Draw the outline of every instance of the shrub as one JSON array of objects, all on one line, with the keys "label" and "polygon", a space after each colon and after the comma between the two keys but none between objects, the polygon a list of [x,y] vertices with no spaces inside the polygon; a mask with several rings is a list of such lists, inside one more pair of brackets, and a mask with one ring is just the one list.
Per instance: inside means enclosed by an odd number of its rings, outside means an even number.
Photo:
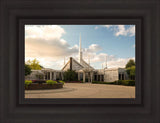
[{"label": "shrub", "polygon": [[50,85],[57,84],[57,82],[52,80],[47,80],[46,83]]},{"label": "shrub", "polygon": [[64,81],[60,80],[61,81],[58,81],[64,85],[66,83]]},{"label": "shrub", "polygon": [[69,70],[68,68],[68,70],[64,72],[64,80],[67,81],[77,81],[78,75],[74,70]]},{"label": "shrub", "polygon": [[31,83],[32,85],[32,81],[30,80],[25,80],[25,86],[28,87]]},{"label": "shrub", "polygon": [[133,86],[135,86],[135,80],[119,80],[114,82],[116,83],[114,84],[120,85]]},{"label": "shrub", "polygon": [[115,84],[115,82],[106,82],[96,81],[91,82],[94,84]]}]

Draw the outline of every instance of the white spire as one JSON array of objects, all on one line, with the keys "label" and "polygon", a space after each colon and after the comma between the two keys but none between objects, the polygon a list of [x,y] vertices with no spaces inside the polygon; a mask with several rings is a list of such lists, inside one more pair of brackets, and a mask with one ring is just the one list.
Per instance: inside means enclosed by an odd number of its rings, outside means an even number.
[{"label": "white spire", "polygon": [[106,67],[105,67],[107,70],[107,54],[106,57]]},{"label": "white spire", "polygon": [[79,52],[81,52],[81,34],[80,32],[79,44]]},{"label": "white spire", "polygon": [[80,33],[79,46],[79,62],[81,63],[82,58],[82,54],[81,41],[81,33]]}]

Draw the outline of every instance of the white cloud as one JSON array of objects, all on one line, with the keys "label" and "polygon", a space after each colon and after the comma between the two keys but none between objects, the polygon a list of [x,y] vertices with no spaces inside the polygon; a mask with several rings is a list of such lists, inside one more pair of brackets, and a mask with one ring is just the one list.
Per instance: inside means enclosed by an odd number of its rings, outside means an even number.
[{"label": "white cloud", "polygon": [[114,60],[108,61],[107,64],[108,68],[118,68],[119,67],[124,68],[128,61],[131,59],[135,60],[135,58],[117,58]]},{"label": "white cloud", "polygon": [[[62,27],[55,25],[27,25],[25,28],[25,60],[37,58],[44,67],[46,67],[57,68],[58,64],[59,63],[64,60],[64,56],[68,56],[72,55],[76,53],[77,55],[78,51],[78,46],[75,44],[74,46],[70,46],[67,42],[67,41],[61,38],[62,35],[66,33]],[[55,65],[56,61],[60,61],[57,64],[56,63]]]},{"label": "white cloud", "polygon": [[26,38],[40,38],[50,41],[50,39],[60,39],[62,35],[63,34],[67,33],[64,31],[64,29],[57,25],[26,25],[25,28],[25,34]]},{"label": "white cloud", "polygon": [[128,27],[127,27],[124,25],[105,25],[102,27],[106,27],[106,28],[111,30],[114,31],[114,35],[117,36],[121,36],[119,35],[124,36],[134,36],[135,34],[135,25],[131,25]]}]

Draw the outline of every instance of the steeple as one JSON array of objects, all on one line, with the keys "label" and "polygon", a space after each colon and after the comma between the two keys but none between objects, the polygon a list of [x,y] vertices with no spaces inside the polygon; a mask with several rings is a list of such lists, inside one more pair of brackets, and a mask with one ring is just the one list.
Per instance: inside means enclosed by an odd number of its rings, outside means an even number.
[{"label": "steeple", "polygon": [[106,66],[105,68],[107,69],[107,54],[106,56],[106,64],[105,62]]},{"label": "steeple", "polygon": [[80,33],[79,46],[79,63],[81,63],[82,59],[82,54],[81,41],[81,33]]}]

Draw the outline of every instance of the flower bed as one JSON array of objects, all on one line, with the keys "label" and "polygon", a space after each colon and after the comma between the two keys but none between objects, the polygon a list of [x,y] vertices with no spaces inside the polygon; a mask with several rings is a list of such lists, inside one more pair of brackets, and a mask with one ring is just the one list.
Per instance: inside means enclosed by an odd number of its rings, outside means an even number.
[{"label": "flower bed", "polygon": [[63,88],[63,83],[50,84],[44,83],[40,84],[36,83],[33,83],[27,86],[25,86],[25,90],[35,90],[48,89],[56,89]]}]

